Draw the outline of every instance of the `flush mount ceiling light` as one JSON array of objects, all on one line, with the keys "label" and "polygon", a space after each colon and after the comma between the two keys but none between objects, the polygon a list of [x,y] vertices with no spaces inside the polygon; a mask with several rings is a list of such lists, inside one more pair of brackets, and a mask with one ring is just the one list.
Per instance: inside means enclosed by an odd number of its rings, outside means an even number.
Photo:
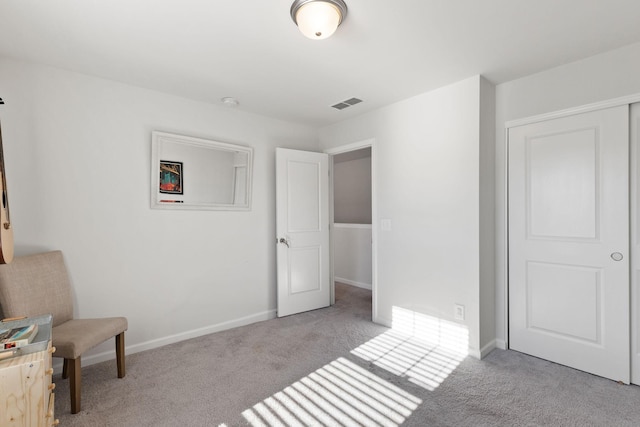
[{"label": "flush mount ceiling light", "polygon": [[293,20],[299,28],[302,33],[308,38],[318,40],[330,37],[345,18],[347,13],[347,6],[343,0],[297,0],[292,4],[290,12]]}]

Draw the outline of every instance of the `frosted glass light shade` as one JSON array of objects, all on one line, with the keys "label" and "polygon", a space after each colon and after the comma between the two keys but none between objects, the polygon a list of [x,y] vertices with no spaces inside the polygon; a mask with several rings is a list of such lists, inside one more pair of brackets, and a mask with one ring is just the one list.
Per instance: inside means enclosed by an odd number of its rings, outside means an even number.
[{"label": "frosted glass light shade", "polygon": [[335,1],[314,0],[305,2],[297,1],[292,7],[292,17],[302,33],[308,38],[317,40],[329,38],[336,30],[344,18],[343,11],[346,12],[346,4],[342,11]]}]

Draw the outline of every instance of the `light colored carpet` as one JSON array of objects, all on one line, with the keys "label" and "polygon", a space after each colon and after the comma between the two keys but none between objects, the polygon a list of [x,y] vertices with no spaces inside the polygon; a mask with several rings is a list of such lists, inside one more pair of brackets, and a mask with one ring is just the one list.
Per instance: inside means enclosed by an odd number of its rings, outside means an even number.
[{"label": "light colored carpet", "polygon": [[[166,347],[127,356],[127,376],[117,380],[115,361],[85,367],[82,371],[82,411],[74,416],[69,413],[68,382],[56,376],[56,414],[61,426],[153,426],[330,425],[477,426],[640,426],[640,386],[627,386],[512,351],[495,350],[481,362],[468,356],[460,361],[448,354],[405,340],[370,322],[371,292],[344,285],[336,285],[336,306],[213,334]],[[374,348],[383,348],[386,356],[395,351],[397,362],[381,358]]]}]

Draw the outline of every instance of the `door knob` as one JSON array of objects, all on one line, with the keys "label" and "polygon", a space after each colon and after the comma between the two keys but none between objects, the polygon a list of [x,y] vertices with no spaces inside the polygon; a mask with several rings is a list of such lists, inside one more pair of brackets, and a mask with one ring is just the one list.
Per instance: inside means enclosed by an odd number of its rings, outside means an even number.
[{"label": "door knob", "polygon": [[281,243],[285,244],[288,248],[290,247],[288,241],[284,238],[280,238],[279,241],[279,243]]},{"label": "door knob", "polygon": [[619,252],[614,252],[611,254],[611,258],[615,261],[621,261],[623,259],[623,255]]}]

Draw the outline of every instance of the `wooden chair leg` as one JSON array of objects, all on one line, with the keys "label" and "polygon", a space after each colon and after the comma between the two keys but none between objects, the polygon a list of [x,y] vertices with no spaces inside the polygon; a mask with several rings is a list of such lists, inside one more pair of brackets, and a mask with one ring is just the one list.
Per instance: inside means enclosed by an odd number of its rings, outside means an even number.
[{"label": "wooden chair leg", "polygon": [[69,360],[65,359],[69,366],[70,388],[71,412],[73,414],[80,412],[81,408],[81,357],[77,357],[79,358]]},{"label": "wooden chair leg", "polygon": [[123,378],[125,375],[125,352],[124,331],[115,337],[116,354],[117,366],[117,374],[118,378]]},{"label": "wooden chair leg", "polygon": [[68,368],[69,360],[67,359],[63,359],[63,364],[62,377],[63,379],[67,379],[69,376]]}]

